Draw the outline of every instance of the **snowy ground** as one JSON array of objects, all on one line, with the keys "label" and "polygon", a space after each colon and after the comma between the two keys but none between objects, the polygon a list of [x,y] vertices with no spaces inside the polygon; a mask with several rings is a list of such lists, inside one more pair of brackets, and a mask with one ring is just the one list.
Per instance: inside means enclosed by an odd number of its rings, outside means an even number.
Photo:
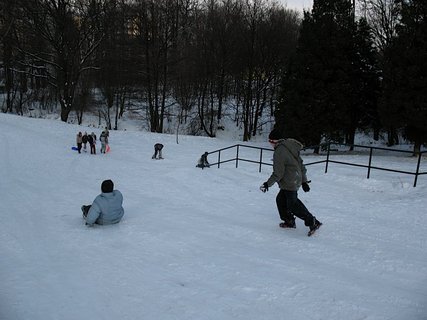
[{"label": "snowy ground", "polygon": [[[299,220],[295,230],[280,230],[275,204],[276,186],[264,195],[258,188],[269,176],[271,168],[266,166],[259,174],[257,165],[242,162],[236,170],[234,163],[203,170],[194,167],[198,158],[204,151],[212,151],[238,142],[181,135],[178,145],[175,136],[126,131],[110,133],[111,153],[104,155],[79,154],[71,149],[77,132],[91,129],[50,120],[32,119],[0,114],[0,216],[0,320],[149,319],[251,319],[400,320],[427,319],[427,197],[427,176],[420,177],[416,188],[412,188],[413,176],[376,171],[366,180],[366,169],[334,165],[324,175],[324,165],[307,166],[312,190],[299,196],[324,225],[314,237],[306,237],[307,229]],[[124,196],[125,217],[121,223],[113,226],[87,228],[82,221],[80,206],[91,202],[99,192],[101,182],[110,177]],[[416,159],[408,156],[394,157],[383,156],[375,159],[381,165],[415,170]],[[164,161],[151,160],[155,142],[164,143]],[[313,155],[305,157],[306,163],[317,159]],[[341,158],[356,160],[361,154]],[[427,171],[425,157],[422,170]]]}]

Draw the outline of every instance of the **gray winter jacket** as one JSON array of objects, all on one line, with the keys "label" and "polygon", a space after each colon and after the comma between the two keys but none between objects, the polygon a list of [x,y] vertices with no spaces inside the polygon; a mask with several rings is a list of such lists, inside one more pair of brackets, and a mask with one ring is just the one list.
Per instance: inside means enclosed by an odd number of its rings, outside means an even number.
[{"label": "gray winter jacket", "polygon": [[302,183],[307,181],[306,173],[306,169],[300,156],[300,152],[303,146],[300,142],[294,139],[287,139],[279,141],[276,146],[273,157],[273,173],[267,181],[269,188],[277,182],[280,188],[289,191],[297,191],[300,187]]},{"label": "gray winter jacket", "polygon": [[111,224],[118,223],[122,218],[124,214],[124,210],[122,206],[123,202],[123,197],[120,191],[114,190],[113,192],[107,193],[102,193],[95,198],[86,218],[86,222],[88,225],[92,225],[96,223],[101,225],[106,224]]}]

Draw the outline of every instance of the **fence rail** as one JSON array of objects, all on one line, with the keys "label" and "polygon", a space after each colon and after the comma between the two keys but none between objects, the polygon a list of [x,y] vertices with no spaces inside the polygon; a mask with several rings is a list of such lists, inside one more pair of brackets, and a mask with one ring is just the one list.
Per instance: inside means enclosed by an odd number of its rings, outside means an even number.
[{"label": "fence rail", "polygon": [[[383,167],[374,166],[372,165],[373,153],[374,150],[380,150],[390,152],[408,153],[412,154],[411,151],[368,146],[358,145],[352,145],[353,148],[369,149],[369,159],[367,165],[335,160],[330,159],[332,150],[330,145],[337,146],[344,146],[349,147],[350,145],[331,143],[326,143],[321,146],[327,149],[326,159],[312,162],[305,163],[306,166],[325,163],[325,173],[328,173],[328,168],[330,163],[367,168],[367,179],[370,179],[371,170],[379,170],[404,174],[415,175],[414,179],[413,188],[417,185],[418,176],[427,174],[427,172],[420,172],[420,168],[422,157],[427,151],[422,151],[418,156],[416,168],[414,172],[410,171],[392,169]],[[258,164],[260,173],[263,165],[272,166],[272,163],[263,162],[263,156],[264,152],[269,152],[271,153],[275,150],[266,148],[238,144],[228,147],[208,152],[208,155],[217,154],[217,162],[211,163],[211,167],[217,165],[218,169],[222,163],[235,162],[236,169],[237,167],[238,169],[239,161]],[[240,156],[241,149],[254,149],[259,150],[259,160],[246,159]],[[235,148],[236,152],[234,157],[224,160],[220,159],[223,152],[232,149]],[[309,147],[309,149],[313,149],[315,147]]]}]

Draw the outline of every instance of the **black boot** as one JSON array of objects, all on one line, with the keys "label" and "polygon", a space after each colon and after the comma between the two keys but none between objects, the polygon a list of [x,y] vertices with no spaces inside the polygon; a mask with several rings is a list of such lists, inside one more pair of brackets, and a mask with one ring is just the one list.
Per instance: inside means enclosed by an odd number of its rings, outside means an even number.
[{"label": "black boot", "polygon": [[315,218],[316,217],[313,217],[313,221],[311,225],[309,225],[310,231],[314,231],[318,229],[318,228],[323,224]]},{"label": "black boot", "polygon": [[291,220],[285,221],[279,224],[280,227],[283,228],[296,228],[295,219],[293,219]]}]

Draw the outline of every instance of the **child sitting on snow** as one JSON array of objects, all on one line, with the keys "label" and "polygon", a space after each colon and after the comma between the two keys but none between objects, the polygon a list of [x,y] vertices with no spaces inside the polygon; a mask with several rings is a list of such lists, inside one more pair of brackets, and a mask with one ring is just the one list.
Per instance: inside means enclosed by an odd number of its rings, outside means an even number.
[{"label": "child sitting on snow", "polygon": [[195,166],[201,168],[202,168],[202,169],[206,167],[210,168],[210,165],[207,159],[208,153],[209,152],[205,152],[201,157],[199,160],[197,165]]}]

